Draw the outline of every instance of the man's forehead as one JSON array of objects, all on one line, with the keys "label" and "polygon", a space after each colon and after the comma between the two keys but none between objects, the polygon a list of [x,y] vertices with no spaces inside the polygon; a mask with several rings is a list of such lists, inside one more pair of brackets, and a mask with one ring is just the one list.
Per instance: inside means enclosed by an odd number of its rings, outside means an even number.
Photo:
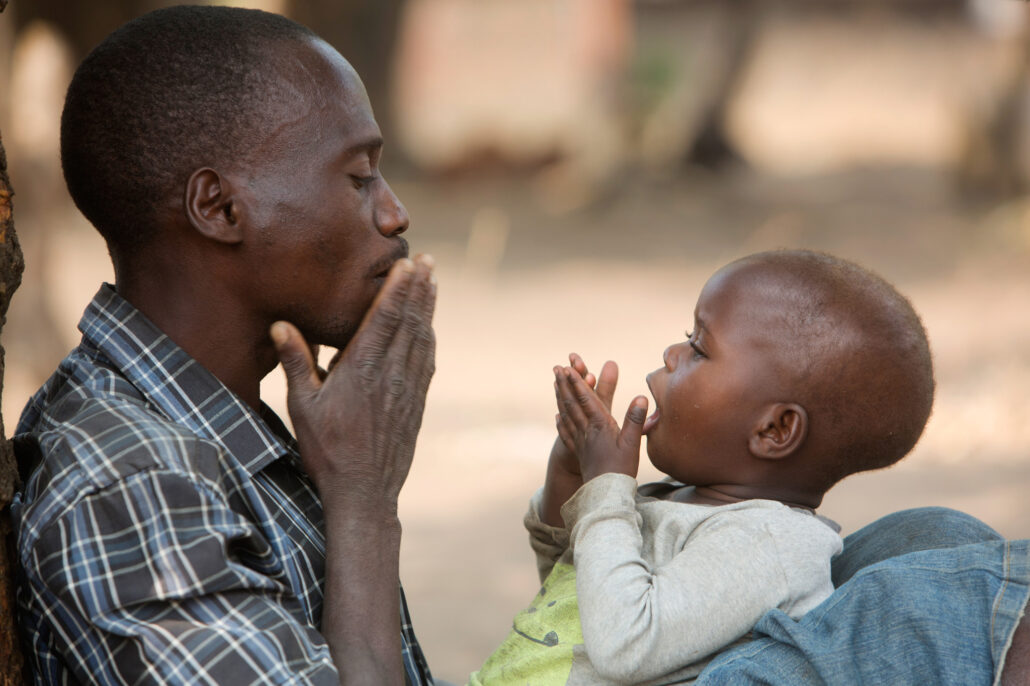
[{"label": "man's forehead", "polygon": [[340,101],[360,107],[368,107],[368,98],[360,78],[348,61],[334,48],[321,39],[312,37],[294,40],[274,41],[265,47],[269,60],[270,88],[279,90],[287,88],[295,92],[297,96],[312,101]]},{"label": "man's forehead", "polygon": [[306,39],[301,41],[281,41],[280,45],[269,46],[270,70],[266,95],[267,103],[262,130],[256,133],[259,139],[254,141],[256,147],[277,147],[298,136],[309,142],[320,138],[324,129],[344,130],[347,134],[344,148],[369,149],[381,144],[379,128],[375,121],[363,84],[351,65],[333,48],[320,39]]}]

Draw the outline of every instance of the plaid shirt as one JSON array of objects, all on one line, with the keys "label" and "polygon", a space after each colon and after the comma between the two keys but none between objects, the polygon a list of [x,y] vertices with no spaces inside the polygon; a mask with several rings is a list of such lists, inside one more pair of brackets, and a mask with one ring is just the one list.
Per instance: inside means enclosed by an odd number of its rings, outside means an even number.
[{"label": "plaid shirt", "polygon": [[[13,505],[23,577],[18,589],[22,628],[30,649],[37,684],[104,683],[239,684],[340,683],[325,640],[320,634],[325,560],[323,515],[317,494],[301,468],[296,443],[276,415],[264,406],[259,416],[106,284],[88,307],[79,325],[84,339],[25,408],[15,438],[20,467],[33,473]],[[403,660],[410,684],[431,685],[431,676],[414,634],[401,590]]]}]

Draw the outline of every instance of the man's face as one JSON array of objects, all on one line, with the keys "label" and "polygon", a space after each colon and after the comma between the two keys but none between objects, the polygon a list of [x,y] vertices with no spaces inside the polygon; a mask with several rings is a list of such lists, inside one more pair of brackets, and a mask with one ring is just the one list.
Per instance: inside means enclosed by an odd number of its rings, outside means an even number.
[{"label": "man's face", "polygon": [[257,135],[241,193],[246,194],[250,235],[243,243],[248,267],[254,271],[245,281],[252,290],[244,297],[255,304],[257,316],[267,324],[282,318],[296,324],[309,342],[339,347],[347,345],[394,261],[407,255],[407,242],[400,236],[408,227],[408,214],[379,172],[382,138],[358,74],[330,47],[318,40],[275,47],[281,66],[275,70],[288,80],[288,88],[300,92],[293,110],[269,117],[268,130]]},{"label": "man's face", "polygon": [[740,467],[748,458],[748,439],[766,402],[786,399],[776,397],[780,367],[776,347],[791,343],[776,333],[783,328],[778,322],[775,296],[756,287],[752,267],[732,265],[713,276],[703,289],[696,306],[694,327],[687,340],[672,345],[664,352],[664,366],[649,374],[647,380],[656,403],[656,411],[645,423],[648,456],[658,469],[684,483],[698,486],[736,483]]}]

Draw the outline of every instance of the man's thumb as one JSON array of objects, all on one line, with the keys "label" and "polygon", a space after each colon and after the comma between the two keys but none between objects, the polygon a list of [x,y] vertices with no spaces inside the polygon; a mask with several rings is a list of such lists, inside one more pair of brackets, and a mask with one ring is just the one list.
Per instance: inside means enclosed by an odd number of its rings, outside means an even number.
[{"label": "man's thumb", "polygon": [[321,384],[311,352],[302,335],[292,324],[284,321],[277,321],[270,327],[270,335],[276,348],[277,355],[286,375],[289,394],[315,392]]}]

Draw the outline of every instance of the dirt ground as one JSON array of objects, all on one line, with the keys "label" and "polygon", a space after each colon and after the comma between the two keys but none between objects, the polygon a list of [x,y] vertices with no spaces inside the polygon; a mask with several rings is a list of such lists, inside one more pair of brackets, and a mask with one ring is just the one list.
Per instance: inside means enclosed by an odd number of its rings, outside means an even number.
[{"label": "dirt ground", "polygon": [[[659,364],[661,351],[690,327],[695,296],[711,271],[734,257],[765,248],[801,246],[830,251],[866,264],[898,284],[923,315],[934,347],[939,386],[934,416],[916,452],[894,469],[849,479],[829,494],[821,511],[851,531],[882,515],[906,507],[938,503],[971,512],[1010,537],[1030,537],[1030,317],[1030,203],[962,200],[946,178],[926,172],[862,171],[828,178],[777,180],[741,172],[723,176],[692,172],[657,181],[628,174],[593,207],[563,216],[539,210],[537,180],[483,174],[433,182],[410,180],[394,184],[414,219],[409,235],[414,250],[434,253],[439,264],[438,371],[432,387],[417,456],[401,503],[405,533],[401,571],[420,638],[436,675],[461,682],[507,633],[512,615],[531,598],[539,582],[520,522],[528,496],[540,485],[553,432],[553,399],[549,369],[574,349],[595,367],[608,358],[619,361],[623,379],[615,403],[623,408],[634,394],[646,391],[642,377]],[[59,323],[64,349],[75,343],[74,324],[100,279],[111,279],[102,243],[69,211],[45,253],[26,255],[29,269],[46,267],[45,297]],[[39,382],[33,342],[16,338],[29,317],[16,296],[5,336],[9,365],[3,412],[10,432],[24,399]],[[265,383],[267,401],[281,411],[283,379],[275,373]],[[640,479],[655,477],[645,458]],[[30,218],[18,230],[32,231]]]}]

